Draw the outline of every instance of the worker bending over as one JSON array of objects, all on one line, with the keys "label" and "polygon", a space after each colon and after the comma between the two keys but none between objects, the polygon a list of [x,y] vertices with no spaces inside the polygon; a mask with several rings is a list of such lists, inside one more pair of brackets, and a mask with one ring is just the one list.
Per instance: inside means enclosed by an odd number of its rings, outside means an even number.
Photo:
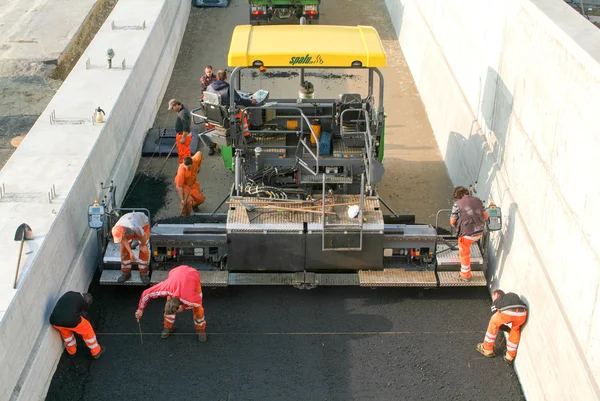
[{"label": "worker bending over", "polygon": [[454,189],[453,196],[454,202],[451,213],[450,224],[457,229],[459,254],[461,266],[460,274],[458,278],[463,281],[471,281],[471,260],[470,253],[472,243],[478,241],[482,236],[484,229],[485,222],[488,218],[489,214],[484,208],[482,201],[478,198],[470,195],[468,190],[464,186],[459,186]]},{"label": "worker bending over", "polygon": [[189,111],[182,103],[175,99],[171,99],[168,104],[168,110],[173,110],[177,112],[177,116],[175,125],[176,137],[176,145],[180,164],[182,163],[184,158],[191,156],[191,146],[192,137],[190,133],[191,121],[191,115]]},{"label": "worker bending over", "polygon": [[200,152],[196,152],[194,156],[184,158],[183,163],[179,165],[176,177],[174,181],[177,193],[180,200],[180,205],[182,210],[181,215],[186,216],[190,215],[194,209],[203,203],[206,199],[200,189],[200,186],[197,178],[202,160],[202,155]]},{"label": "worker bending over", "polygon": [[521,335],[521,327],[526,321],[528,312],[526,304],[514,293],[505,293],[501,290],[495,290],[492,294],[492,304],[491,309],[494,314],[491,319],[483,343],[477,344],[477,350],[487,357],[495,357],[494,345],[500,326],[510,324],[510,330],[507,342],[507,351],[503,359],[511,364],[516,356],[517,350]]},{"label": "worker bending over", "polygon": [[174,326],[176,315],[186,309],[192,309],[194,321],[195,330],[200,341],[205,342],[206,338],[205,329],[206,325],[202,303],[202,291],[199,271],[188,266],[182,265],[171,270],[168,275],[167,279],[144,291],[140,299],[138,307],[135,316],[138,320],[142,317],[144,308],[146,307],[150,299],[162,297],[167,297],[164,314],[164,328],[161,334],[161,338],[166,339],[174,330]]},{"label": "worker bending over", "polygon": [[76,340],[74,334],[76,333],[82,336],[94,359],[98,359],[106,352],[106,347],[101,347],[98,343],[95,333],[90,323],[85,317],[92,301],[91,295],[87,293],[82,294],[78,292],[68,291],[58,301],[49,319],[52,326],[58,330],[65,343],[67,351],[69,355],[75,355],[77,350]]},{"label": "worker bending over", "polygon": [[150,225],[148,217],[143,212],[132,212],[124,215],[120,218],[112,229],[113,240],[115,244],[120,244],[121,248],[120,253],[122,275],[117,280],[118,283],[123,283],[131,278],[132,262],[137,261],[132,248],[132,242],[135,238],[139,244],[139,252],[138,269],[142,282],[146,285],[150,283],[150,279],[148,275],[148,268],[150,255],[149,251]]}]

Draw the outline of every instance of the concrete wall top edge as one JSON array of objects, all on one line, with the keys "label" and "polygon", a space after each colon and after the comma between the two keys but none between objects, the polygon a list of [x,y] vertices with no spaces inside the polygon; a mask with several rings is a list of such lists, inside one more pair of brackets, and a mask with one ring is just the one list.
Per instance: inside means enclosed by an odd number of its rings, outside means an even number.
[{"label": "concrete wall top edge", "polygon": [[[25,139],[0,172],[0,187],[4,182],[6,193],[0,201],[0,253],[8,256],[0,262],[0,288],[14,294],[12,287],[20,243],[13,240],[15,228],[22,222],[28,222],[36,235],[36,239],[31,245],[39,249],[56,216],[61,213],[66,198],[98,140],[110,120],[112,110],[118,102],[124,88],[131,79],[139,57],[157,27],[157,21],[167,1],[163,0],[142,1],[132,0],[121,0],[117,5],[72,70]],[[104,124],[96,125],[92,123],[93,112],[99,105],[106,113]],[[114,49],[113,69],[109,70],[105,59],[106,51],[110,46]],[[50,204],[47,198],[53,183],[58,196]],[[120,61],[126,59],[126,68],[122,71]],[[93,96],[82,97],[82,92]],[[145,29],[136,29],[144,23]],[[33,260],[34,254],[28,256]],[[51,114],[54,120],[51,124]]]}]

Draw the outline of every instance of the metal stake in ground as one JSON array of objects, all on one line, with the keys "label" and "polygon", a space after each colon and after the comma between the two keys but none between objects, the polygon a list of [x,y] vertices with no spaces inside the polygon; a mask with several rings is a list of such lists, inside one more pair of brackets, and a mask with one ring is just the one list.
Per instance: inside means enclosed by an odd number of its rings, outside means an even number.
[{"label": "metal stake in ground", "polygon": [[20,248],[17,265],[13,289],[16,289],[19,273],[22,252],[25,240],[32,240],[34,237],[32,230],[27,224],[23,223],[16,229],[14,240],[17,241],[21,241]]},{"label": "metal stake in ground", "polygon": [[143,337],[142,333],[141,324],[139,319],[137,319],[138,326],[139,328],[140,339],[142,346],[143,344]]}]

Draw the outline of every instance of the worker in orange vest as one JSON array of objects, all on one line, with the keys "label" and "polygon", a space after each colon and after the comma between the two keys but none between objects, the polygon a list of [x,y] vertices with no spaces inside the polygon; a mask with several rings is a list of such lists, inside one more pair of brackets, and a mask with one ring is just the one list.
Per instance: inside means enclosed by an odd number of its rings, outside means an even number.
[{"label": "worker in orange vest", "polygon": [[176,314],[188,309],[192,309],[194,321],[195,330],[200,341],[205,342],[206,338],[205,328],[206,324],[202,302],[202,291],[199,271],[188,266],[182,265],[171,270],[168,275],[167,279],[144,291],[140,299],[135,316],[138,321],[143,315],[143,310],[151,299],[155,299],[161,297],[167,297],[164,313],[164,328],[161,334],[161,338],[166,339],[174,330],[174,326]]},{"label": "worker in orange vest", "polygon": [[506,345],[507,351],[504,356],[504,360],[509,363],[513,363],[517,350],[521,335],[521,328],[527,320],[528,310],[526,305],[517,294],[511,293],[506,293],[501,290],[495,290],[492,294],[492,304],[491,309],[494,314],[491,319],[483,343],[477,344],[477,350],[485,356],[490,358],[495,356],[494,350],[494,346],[499,329],[503,325],[510,325],[510,331]]},{"label": "worker in orange vest", "polygon": [[142,282],[147,285],[151,282],[148,273],[148,268],[150,256],[149,249],[150,225],[148,217],[143,212],[132,212],[124,215],[119,219],[112,229],[113,241],[116,244],[120,244],[121,248],[120,253],[122,275],[116,281],[121,284],[130,279],[131,275],[132,263],[137,260],[132,249],[132,243],[134,239],[138,241],[139,245],[139,252],[138,269]]},{"label": "worker in orange vest", "polygon": [[471,245],[482,237],[486,220],[489,218],[489,214],[485,209],[482,202],[479,198],[470,195],[469,190],[462,186],[454,188],[453,197],[455,201],[453,205],[450,220],[450,224],[457,229],[459,254],[461,266],[461,270],[458,278],[462,281],[471,281],[471,257],[470,255]]},{"label": "worker in orange vest", "polygon": [[182,211],[182,215],[186,216],[191,214],[193,209],[204,203],[206,199],[202,192],[197,178],[202,160],[202,155],[199,151],[194,156],[184,158],[183,163],[179,165],[177,173],[174,182],[178,196],[180,200],[180,204]]},{"label": "worker in orange vest", "polygon": [[92,300],[91,294],[86,293],[82,294],[78,292],[68,291],[60,298],[55,306],[49,319],[52,326],[59,331],[62,338],[66,346],[67,353],[70,355],[75,355],[77,350],[77,345],[74,333],[80,334],[83,338],[92,355],[93,359],[98,359],[106,352],[106,347],[101,347],[98,343],[95,333],[89,321],[85,318]]}]

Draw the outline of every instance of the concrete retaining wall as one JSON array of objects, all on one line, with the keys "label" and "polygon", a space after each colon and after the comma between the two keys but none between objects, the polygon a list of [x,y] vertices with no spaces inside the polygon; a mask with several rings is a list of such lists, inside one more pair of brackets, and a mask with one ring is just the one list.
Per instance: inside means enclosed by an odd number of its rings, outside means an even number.
[{"label": "concrete retaining wall", "polygon": [[584,400],[599,399],[598,381],[600,377],[600,313],[599,284],[600,214],[595,210],[600,200],[597,172],[599,165],[600,134],[597,122],[600,103],[600,31],[559,0],[483,0],[467,3],[456,0],[386,0],[399,40],[424,103],[435,135],[453,181],[457,186],[478,183],[478,193],[483,199],[492,200],[503,208],[504,230],[493,235],[490,274],[492,286],[521,294],[530,305],[530,319],[524,331],[516,366],[527,399]]},{"label": "concrete retaining wall", "polygon": [[[178,53],[190,10],[190,1],[160,0],[121,0],[45,111],[0,173],[0,183],[5,184],[6,194],[0,200],[0,236],[0,293],[0,368],[0,400],[32,400],[44,398],[52,375],[63,349],[62,340],[48,324],[48,317],[58,298],[67,290],[83,291],[87,289],[96,266],[96,236],[87,226],[87,206],[101,196],[100,183],[114,180],[117,190],[117,200],[121,201],[132,179],[140,157],[143,139],[158,110]],[[11,286],[20,243],[13,241],[14,230],[22,222],[28,222],[36,235],[35,240],[27,242],[21,276],[16,293]],[[107,114],[105,124],[95,125],[91,123],[92,112],[99,105]],[[107,70],[105,56],[107,48],[114,48],[113,70]],[[57,197],[49,203],[47,193],[54,184]],[[51,123],[50,116],[53,110],[58,121]],[[123,58],[126,64],[125,70],[120,69]]]}]

